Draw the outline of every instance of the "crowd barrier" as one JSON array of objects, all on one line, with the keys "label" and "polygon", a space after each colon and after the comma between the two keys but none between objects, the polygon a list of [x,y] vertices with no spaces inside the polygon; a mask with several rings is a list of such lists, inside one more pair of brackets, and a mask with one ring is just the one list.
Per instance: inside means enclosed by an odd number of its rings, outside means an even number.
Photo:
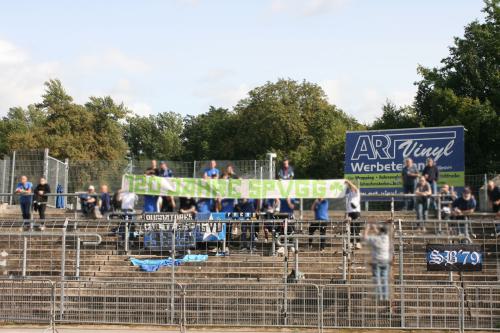
[{"label": "crowd barrier", "polygon": [[[120,281],[62,281],[54,283],[44,280],[0,280],[1,294],[0,298],[1,320],[7,322],[47,324],[54,328],[56,324],[126,324],[179,326],[182,332],[188,327],[200,326],[237,327],[288,327],[316,329],[320,332],[328,328],[379,328],[457,330],[461,332],[467,329],[500,330],[500,286],[471,285],[464,287],[456,285],[438,286],[406,284],[402,285],[390,285],[390,301],[379,301],[373,284],[344,284],[322,285],[311,284],[227,283],[191,283],[181,284]],[[63,287],[65,291],[63,297],[59,294]]]}]

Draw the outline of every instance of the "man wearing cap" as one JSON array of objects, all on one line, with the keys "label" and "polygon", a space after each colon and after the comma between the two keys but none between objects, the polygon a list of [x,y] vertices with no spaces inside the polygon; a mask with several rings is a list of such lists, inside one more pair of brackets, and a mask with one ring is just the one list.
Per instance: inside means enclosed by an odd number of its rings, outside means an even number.
[{"label": "man wearing cap", "polygon": [[281,180],[290,180],[294,178],[294,171],[292,166],[290,165],[289,164],[289,159],[286,157],[285,156],[282,167],[279,171],[278,174],[278,178]]},{"label": "man wearing cap", "polygon": [[80,196],[81,203],[81,207],[83,215],[87,217],[91,217],[92,213],[93,213],[97,203],[98,196],[93,185],[90,185],[88,188],[87,193],[84,194]]}]

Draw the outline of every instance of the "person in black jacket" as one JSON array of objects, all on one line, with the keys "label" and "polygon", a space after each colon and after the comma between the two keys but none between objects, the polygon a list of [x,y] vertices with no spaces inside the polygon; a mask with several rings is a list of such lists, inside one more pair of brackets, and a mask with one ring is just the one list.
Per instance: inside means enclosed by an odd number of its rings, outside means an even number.
[{"label": "person in black jacket", "polygon": [[44,224],[46,207],[48,198],[46,194],[51,193],[50,187],[45,178],[41,177],[39,180],[39,184],[35,187],[34,191],[35,207],[38,211],[40,219],[42,220],[41,223],[41,229],[44,229]]},{"label": "person in black jacket", "polygon": [[[439,178],[439,170],[434,161],[431,157],[426,160],[426,165],[422,173],[426,180],[429,184],[431,188],[432,194],[434,195],[438,193],[437,185]],[[433,196],[430,200],[430,208],[431,208],[437,211],[438,209],[437,205],[437,201]]]}]

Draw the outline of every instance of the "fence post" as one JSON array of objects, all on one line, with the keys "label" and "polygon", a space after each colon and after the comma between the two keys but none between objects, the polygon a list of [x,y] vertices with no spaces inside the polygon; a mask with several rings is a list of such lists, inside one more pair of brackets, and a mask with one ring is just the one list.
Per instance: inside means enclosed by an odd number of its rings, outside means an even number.
[{"label": "fence post", "polygon": [[64,288],[65,280],[65,261],[66,233],[69,220],[67,219],[66,219],[63,226],[62,230],[61,243],[61,276],[60,274],[61,282],[61,289],[60,294],[61,292],[60,301],[60,318],[61,320],[64,312],[65,292]]},{"label": "fence post", "polygon": [[323,298],[324,286],[318,286],[318,294],[319,310],[318,308],[319,314],[319,332],[321,333],[323,332],[324,320],[323,322],[324,314],[324,303]]},{"label": "fence post", "polygon": [[488,179],[486,172],[484,175],[484,186],[483,184],[484,192],[484,205],[483,203],[484,211],[487,212],[488,210],[488,191],[487,187]]},{"label": "fence post", "polygon": [[193,178],[196,178],[196,168],[197,162],[195,159],[193,162]]},{"label": "fence post", "polygon": [[284,326],[286,326],[288,322],[287,318],[288,306],[288,286],[287,288],[288,280],[288,235],[288,218],[286,218],[284,222],[284,302],[283,306]]},{"label": "fence post", "polygon": [[171,280],[171,305],[170,303],[171,311],[171,322],[172,326],[174,324],[175,310],[174,308],[175,304],[175,295],[174,297],[175,291],[175,265],[176,247],[175,249],[176,237],[177,219],[178,218],[174,217],[174,221],[172,227],[172,246],[171,255],[172,259]]},{"label": "fence post", "polygon": [[[6,158],[4,158],[3,163],[2,180],[2,193],[5,193],[6,172],[7,162]],[[2,197],[2,202],[6,201],[5,200],[5,196],[3,199]]]},{"label": "fence post", "polygon": [[43,177],[48,181],[49,181],[48,176],[48,168],[49,160],[48,162],[49,154],[49,149],[47,148],[44,149],[43,166]]},{"label": "fence post", "polygon": [[403,233],[402,228],[401,219],[398,219],[399,242],[399,275],[400,291],[401,303],[400,301],[401,327],[405,329],[405,297],[404,274],[403,264],[404,252]]},{"label": "fence post", "polygon": [[81,245],[80,247],[81,242],[80,237],[77,237],[77,245],[76,252],[75,271],[75,275],[78,279],[80,276],[80,257]]},{"label": "fence post", "polygon": [[23,236],[23,259],[22,276],[23,278],[26,277],[27,263],[27,237],[25,236]]},{"label": "fence post", "polygon": [[[69,160],[70,159],[66,158],[64,164],[65,162],[65,167],[64,182],[63,189],[64,193],[68,193],[69,173]],[[67,196],[63,196],[64,204],[65,209],[67,206]],[[75,208],[77,205],[77,199],[75,196]]]},{"label": "fence post", "polygon": [[395,219],[394,218],[395,210],[394,206],[395,204],[394,196],[392,196],[391,199],[391,207],[390,205],[391,211],[391,220]]},{"label": "fence post", "polygon": [[13,203],[13,198],[12,194],[14,193],[14,189],[15,173],[16,154],[16,153],[15,149],[13,152],[12,159],[11,176],[10,191],[11,195],[9,201],[9,205],[12,205]]}]

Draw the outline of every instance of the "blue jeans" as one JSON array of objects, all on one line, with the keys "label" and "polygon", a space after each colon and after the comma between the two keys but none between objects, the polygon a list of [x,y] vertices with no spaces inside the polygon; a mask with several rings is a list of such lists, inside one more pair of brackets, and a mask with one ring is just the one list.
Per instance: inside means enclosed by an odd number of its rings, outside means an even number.
[{"label": "blue jeans", "polygon": [[[416,181],[412,182],[414,183],[410,183],[404,184],[403,189],[404,194],[414,194],[416,185]],[[407,210],[412,210],[414,206],[414,198],[406,198],[405,201],[404,209]]]},{"label": "blue jeans", "polygon": [[20,203],[21,210],[22,214],[22,218],[25,220],[30,220],[31,218],[31,200],[27,201],[22,200]]},{"label": "blue jeans", "polygon": [[425,197],[417,197],[416,200],[416,210],[417,220],[420,221],[426,221],[427,219],[428,214],[429,198]]},{"label": "blue jeans", "polygon": [[376,263],[372,265],[372,272],[373,282],[376,287],[377,298],[380,300],[389,300],[389,287],[388,280],[389,264],[384,264]]}]

